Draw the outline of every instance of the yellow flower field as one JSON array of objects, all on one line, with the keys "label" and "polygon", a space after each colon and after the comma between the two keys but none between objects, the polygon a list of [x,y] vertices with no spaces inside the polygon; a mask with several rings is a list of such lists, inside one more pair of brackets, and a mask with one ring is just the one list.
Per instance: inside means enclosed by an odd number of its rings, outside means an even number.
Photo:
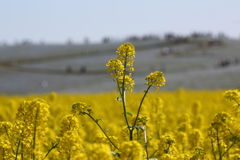
[{"label": "yellow flower field", "polygon": [[[51,93],[44,95],[12,96],[0,96],[0,102],[1,110],[0,114],[1,126],[0,130],[1,136],[1,159],[11,157],[10,159],[14,159],[16,151],[17,143],[21,139],[31,146],[32,140],[32,128],[27,129],[19,127],[20,123],[27,123],[31,117],[26,116],[25,120],[19,119],[19,108],[24,106],[26,102],[31,105],[38,102],[41,106],[38,110],[39,117],[38,117],[36,141],[36,159],[42,159],[53,146],[59,143],[48,155],[46,159],[66,159],[64,154],[71,154],[72,159],[79,159],[76,157],[94,157],[91,159],[105,159],[101,156],[109,156],[106,159],[114,159],[109,152],[122,153],[129,149],[137,153],[137,156],[142,155],[146,157],[143,146],[141,155],[136,147],[131,148],[131,144],[125,144],[130,142],[128,136],[122,113],[121,102],[116,100],[117,94],[115,93],[92,94],[86,95],[76,94],[68,95]],[[223,152],[234,143],[233,137],[235,136],[240,139],[239,116],[236,115],[237,111],[234,107],[234,102],[228,101],[224,98],[224,91],[189,91],[181,90],[173,92],[159,92],[161,93],[150,92],[144,101],[141,113],[141,118],[146,117],[145,121],[139,121],[139,125],[146,127],[147,138],[149,142],[148,147],[148,155],[161,159],[189,159],[189,157],[205,157],[205,159],[214,159],[211,144],[212,137],[209,129],[214,121],[214,116],[219,113],[225,113],[227,117],[225,136],[221,136],[221,147]],[[104,135],[94,122],[87,116],[79,116],[73,117],[71,113],[72,105],[78,102],[85,102],[89,104],[92,110],[92,115],[97,119],[104,119],[98,121],[103,129],[108,129],[106,132],[114,142],[118,146],[119,150],[115,149],[108,141]],[[129,119],[133,118],[139,101],[143,93],[129,93],[127,108],[134,115],[128,115]],[[228,153],[224,155],[223,159],[239,159],[239,141],[230,148]],[[134,140],[140,143],[144,143],[143,131],[139,129],[134,135]],[[32,148],[22,147],[17,159],[21,159],[21,153],[24,152],[24,159],[31,155]],[[62,137],[64,132],[72,129],[64,127],[74,127],[74,132],[68,134],[68,137]],[[72,117],[74,123],[69,121],[63,122],[66,116]],[[23,131],[28,133],[28,137],[20,136]],[[57,142],[61,138],[68,138],[65,141]],[[230,133],[237,134],[231,137]],[[169,138],[173,143],[167,142]],[[34,122],[29,122],[30,127]],[[219,152],[216,150],[217,157]],[[126,145],[124,148],[120,145]],[[28,127],[23,125],[22,127]]]},{"label": "yellow flower field", "polygon": [[[240,120],[239,116],[240,108],[240,91],[236,89],[227,91],[219,90],[212,91],[208,90],[197,91],[180,89],[176,91],[168,92],[163,92],[159,91],[167,82],[162,72],[156,71],[151,73],[145,77],[146,83],[146,90],[142,92],[132,92],[135,84],[132,76],[135,53],[134,47],[129,43],[125,43],[118,48],[118,55],[116,59],[110,59],[106,65],[110,74],[116,84],[116,92],[97,94],[58,94],[53,92],[48,94],[40,95],[21,95],[14,96],[0,95],[0,158],[6,160],[100,160],[142,160],[146,159],[153,160],[203,160],[207,159],[220,160],[227,159],[240,160]],[[155,92],[149,89],[155,86]]]}]

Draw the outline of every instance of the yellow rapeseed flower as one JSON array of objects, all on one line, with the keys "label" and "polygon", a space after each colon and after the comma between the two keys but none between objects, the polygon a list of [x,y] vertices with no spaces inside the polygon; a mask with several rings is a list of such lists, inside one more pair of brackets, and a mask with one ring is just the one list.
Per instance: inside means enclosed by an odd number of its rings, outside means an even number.
[{"label": "yellow rapeseed flower", "polygon": [[88,157],[88,160],[113,160],[113,156],[111,155],[111,151],[109,145],[102,143],[95,143],[91,145],[90,145],[86,148],[86,152]]},{"label": "yellow rapeseed flower", "polygon": [[124,71],[124,67],[122,63],[119,59],[110,59],[106,65],[107,67],[108,65],[108,72],[114,71],[115,72],[110,74],[110,75],[115,78],[117,78],[117,77],[122,75]]},{"label": "yellow rapeseed flower", "polygon": [[122,63],[127,65],[128,66],[128,70],[129,72],[134,71],[133,62],[134,64],[135,53],[135,49],[133,45],[131,43],[127,42],[123,44],[117,49],[116,53],[117,51],[118,55],[117,59],[119,59]]},{"label": "yellow rapeseed flower", "polygon": [[144,155],[144,151],[142,146],[141,145],[138,141],[132,140],[134,141],[126,141],[121,144],[119,150],[121,151],[121,155],[120,159],[123,160],[142,160]]},{"label": "yellow rapeseed flower", "polygon": [[[132,92],[134,84],[135,84],[134,81],[130,76],[126,75],[124,76],[119,76],[121,77],[117,78],[118,84],[120,88],[124,87],[127,91]],[[123,78],[124,80],[124,86],[122,86],[123,84]]]},{"label": "yellow rapeseed flower", "polygon": [[[145,126],[147,122],[148,122],[150,118],[147,116],[139,116],[136,122],[136,126]],[[132,122],[133,124],[136,118],[136,116],[133,116],[132,118]]]},{"label": "yellow rapeseed flower", "polygon": [[0,123],[0,137],[2,134],[9,135],[9,131],[10,133],[13,127],[13,124],[9,122],[5,121],[1,122]]},{"label": "yellow rapeseed flower", "polygon": [[87,113],[89,114],[91,112],[90,105],[84,102],[78,102],[72,105],[72,113],[75,115],[83,115]]},{"label": "yellow rapeseed flower", "polygon": [[154,86],[156,87],[156,91],[157,91],[159,90],[161,86],[165,85],[166,80],[163,73],[159,71],[157,71],[150,73],[147,77],[146,75],[145,81],[146,79],[146,84],[149,86]]},{"label": "yellow rapeseed flower", "polygon": [[73,131],[78,130],[79,126],[79,122],[77,118],[72,115],[66,115],[66,117],[65,115],[61,121],[61,133],[63,136],[65,132],[66,133],[68,131]]},{"label": "yellow rapeseed flower", "polygon": [[190,130],[192,131],[190,132],[188,137],[190,148],[198,147],[204,145],[202,144],[203,142],[203,136],[201,130],[197,129],[192,129],[194,130]]},{"label": "yellow rapeseed flower", "polygon": [[0,143],[0,151],[1,149],[0,155],[0,159],[6,160],[4,159],[11,159],[9,160],[14,159],[14,155],[12,151],[11,144],[8,140],[1,140]]},{"label": "yellow rapeseed flower", "polygon": [[240,93],[238,89],[234,89],[236,90],[231,90],[225,91],[224,96],[227,100],[235,100],[236,101],[240,99]]},{"label": "yellow rapeseed flower", "polygon": [[75,158],[79,154],[81,153],[83,148],[82,147],[82,141],[81,137],[76,133],[78,132],[72,131],[66,131],[64,135],[60,138],[60,141],[57,147],[57,148],[59,152],[59,159],[65,160],[66,159]]}]

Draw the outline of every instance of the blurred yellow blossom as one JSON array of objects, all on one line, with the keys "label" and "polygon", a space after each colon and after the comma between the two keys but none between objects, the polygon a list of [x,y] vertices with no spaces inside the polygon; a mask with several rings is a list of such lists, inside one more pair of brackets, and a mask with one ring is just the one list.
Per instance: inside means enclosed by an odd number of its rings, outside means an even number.
[{"label": "blurred yellow blossom", "polygon": [[234,89],[236,90],[231,90],[225,91],[224,96],[227,100],[235,100],[235,101],[240,99],[240,93],[238,89]]},{"label": "blurred yellow blossom", "polygon": [[138,141],[132,140],[134,141],[126,141],[121,144],[119,149],[121,153],[121,155],[120,159],[123,160],[142,160],[144,155],[144,151],[142,146],[141,145]]},{"label": "blurred yellow blossom", "polygon": [[84,102],[78,102],[72,105],[72,113],[75,115],[83,115],[87,113],[89,114],[91,112],[90,105]]},{"label": "blurred yellow blossom", "polygon": [[88,146],[86,150],[88,156],[88,160],[113,160],[113,155],[111,155],[111,151],[109,145],[102,143],[93,143],[93,144]]}]

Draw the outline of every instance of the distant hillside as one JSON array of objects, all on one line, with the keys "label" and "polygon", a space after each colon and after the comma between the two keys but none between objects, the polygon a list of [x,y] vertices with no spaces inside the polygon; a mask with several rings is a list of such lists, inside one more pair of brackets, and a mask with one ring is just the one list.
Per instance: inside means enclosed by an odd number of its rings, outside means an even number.
[{"label": "distant hillside", "polygon": [[[78,45],[74,44],[62,45],[32,45],[0,46],[0,94],[17,94],[40,93],[55,91],[56,92],[70,92],[91,93],[111,91],[115,89],[115,85],[111,78],[108,74],[106,64],[108,60],[116,57],[116,50],[122,42],[113,42],[115,43],[92,44]],[[136,47],[135,71],[133,75],[136,83],[135,87],[135,91],[139,91],[144,90],[144,77],[152,71],[159,70],[165,73],[167,81],[166,86],[162,87],[162,90],[175,90],[179,88],[194,89],[215,89],[240,88],[240,45],[238,40],[206,38],[199,37],[195,38],[170,38],[166,40],[133,40],[129,41]]]}]

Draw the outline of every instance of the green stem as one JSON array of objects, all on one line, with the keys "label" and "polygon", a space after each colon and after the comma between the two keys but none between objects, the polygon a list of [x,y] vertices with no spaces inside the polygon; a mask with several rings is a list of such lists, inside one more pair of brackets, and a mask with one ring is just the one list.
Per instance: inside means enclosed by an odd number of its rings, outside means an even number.
[{"label": "green stem", "polygon": [[[21,155],[21,159],[24,160],[24,153],[22,151]],[[22,142],[21,145],[22,150],[24,147]]]},{"label": "green stem", "polygon": [[219,160],[222,160],[221,154],[222,156],[220,143],[219,136],[218,129],[216,130],[217,132],[217,142],[219,154]]},{"label": "green stem", "polygon": [[[120,89],[118,81],[117,80],[118,89],[119,87],[119,92],[121,96],[123,109],[124,118],[130,133],[130,140],[132,140],[132,132],[133,130],[129,123],[127,115],[126,104],[125,85],[125,79],[127,64],[126,65],[127,55],[126,56],[124,61],[124,65],[123,78],[121,89]],[[125,53],[127,54],[127,52]]]},{"label": "green stem", "polygon": [[3,148],[2,150],[3,160],[5,160],[4,156],[5,154],[5,152]]},{"label": "green stem", "polygon": [[143,96],[143,98],[141,100],[140,104],[138,108],[137,115],[134,122],[133,126],[132,126],[130,130],[129,128],[130,134],[130,140],[134,139],[133,138],[133,131],[136,124],[137,120],[139,116],[140,111],[144,100],[148,92],[152,85],[149,85]]},{"label": "green stem", "polygon": [[39,108],[37,108],[35,118],[34,127],[33,140],[33,144],[32,149],[33,147],[33,152],[34,152],[32,156],[33,156],[33,160],[37,159],[36,158],[35,153],[36,144],[36,140],[37,126],[37,121]]},{"label": "green stem", "polygon": [[148,146],[148,142],[147,137],[146,128],[144,131],[144,136],[145,148],[146,152],[147,160],[149,160]]},{"label": "green stem", "polygon": [[153,152],[150,157],[154,157],[154,156],[159,150],[159,148]]},{"label": "green stem", "polygon": [[[149,85],[143,96],[143,97],[138,108],[137,114],[136,118],[132,127],[134,130],[135,125],[136,125],[139,114],[144,100],[149,90],[149,89],[153,86]],[[130,140],[131,140],[131,139],[130,138]]]},{"label": "green stem", "polygon": [[165,152],[167,155],[171,146],[171,144],[168,144],[167,149],[166,147]]},{"label": "green stem", "polygon": [[237,100],[237,99],[234,98],[234,101],[239,105],[240,104]]},{"label": "green stem", "polygon": [[129,122],[127,117],[126,102],[126,97],[125,93],[124,84],[125,75],[124,74],[123,85],[122,83],[123,86],[120,90],[120,87],[117,79],[117,82],[118,90],[120,94],[123,108],[123,112],[125,121],[130,132],[131,134],[132,130],[129,124]]},{"label": "green stem", "polygon": [[129,132],[131,130],[127,116],[126,105],[126,99],[125,86],[125,82],[126,68],[126,61],[125,59],[124,66],[124,71],[123,76],[122,89],[121,87],[122,91],[120,93],[122,100],[123,109],[124,113],[125,120],[127,125],[129,129]]},{"label": "green stem", "polygon": [[46,158],[51,151],[58,146],[59,143],[56,144],[52,146],[52,147],[47,153],[44,158]]},{"label": "green stem", "polygon": [[5,125],[4,127],[5,131],[8,138],[9,140],[10,138],[10,134],[9,136],[8,131]]},{"label": "green stem", "polygon": [[151,86],[150,84],[144,94],[139,106],[137,113],[137,115],[133,125],[133,129],[135,127],[137,120],[139,116],[140,111],[144,100],[148,92],[151,87]]},{"label": "green stem", "polygon": [[84,113],[87,115],[95,122],[104,134],[112,145],[117,149],[119,148],[112,142],[112,141],[103,129],[98,122],[98,121],[93,118],[89,113]]},{"label": "green stem", "polygon": [[16,155],[15,158],[15,160],[19,159],[16,157],[18,157],[18,153],[21,141],[19,139],[18,143],[15,155]]},{"label": "green stem", "polygon": [[213,140],[211,138],[211,142],[212,152],[215,160],[216,160],[216,155],[214,149]]},{"label": "green stem", "polygon": [[222,158],[231,148],[236,142],[235,142],[233,143],[232,143],[226,151],[221,155],[221,160]]},{"label": "green stem", "polygon": [[159,125],[157,121],[158,121],[157,119],[156,124],[156,130],[157,138],[160,139],[161,126]]},{"label": "green stem", "polygon": [[[6,127],[5,125],[4,128],[6,132],[8,139],[11,140],[10,136]],[[11,147],[12,150],[15,155],[15,152],[13,148]]]},{"label": "green stem", "polygon": [[126,99],[125,90],[122,91],[122,97],[121,95],[122,101],[124,114],[125,120],[128,127],[129,129],[130,127],[127,115],[126,104]]},{"label": "green stem", "polygon": [[71,158],[69,154],[69,157],[66,159],[68,160],[72,159]]}]

